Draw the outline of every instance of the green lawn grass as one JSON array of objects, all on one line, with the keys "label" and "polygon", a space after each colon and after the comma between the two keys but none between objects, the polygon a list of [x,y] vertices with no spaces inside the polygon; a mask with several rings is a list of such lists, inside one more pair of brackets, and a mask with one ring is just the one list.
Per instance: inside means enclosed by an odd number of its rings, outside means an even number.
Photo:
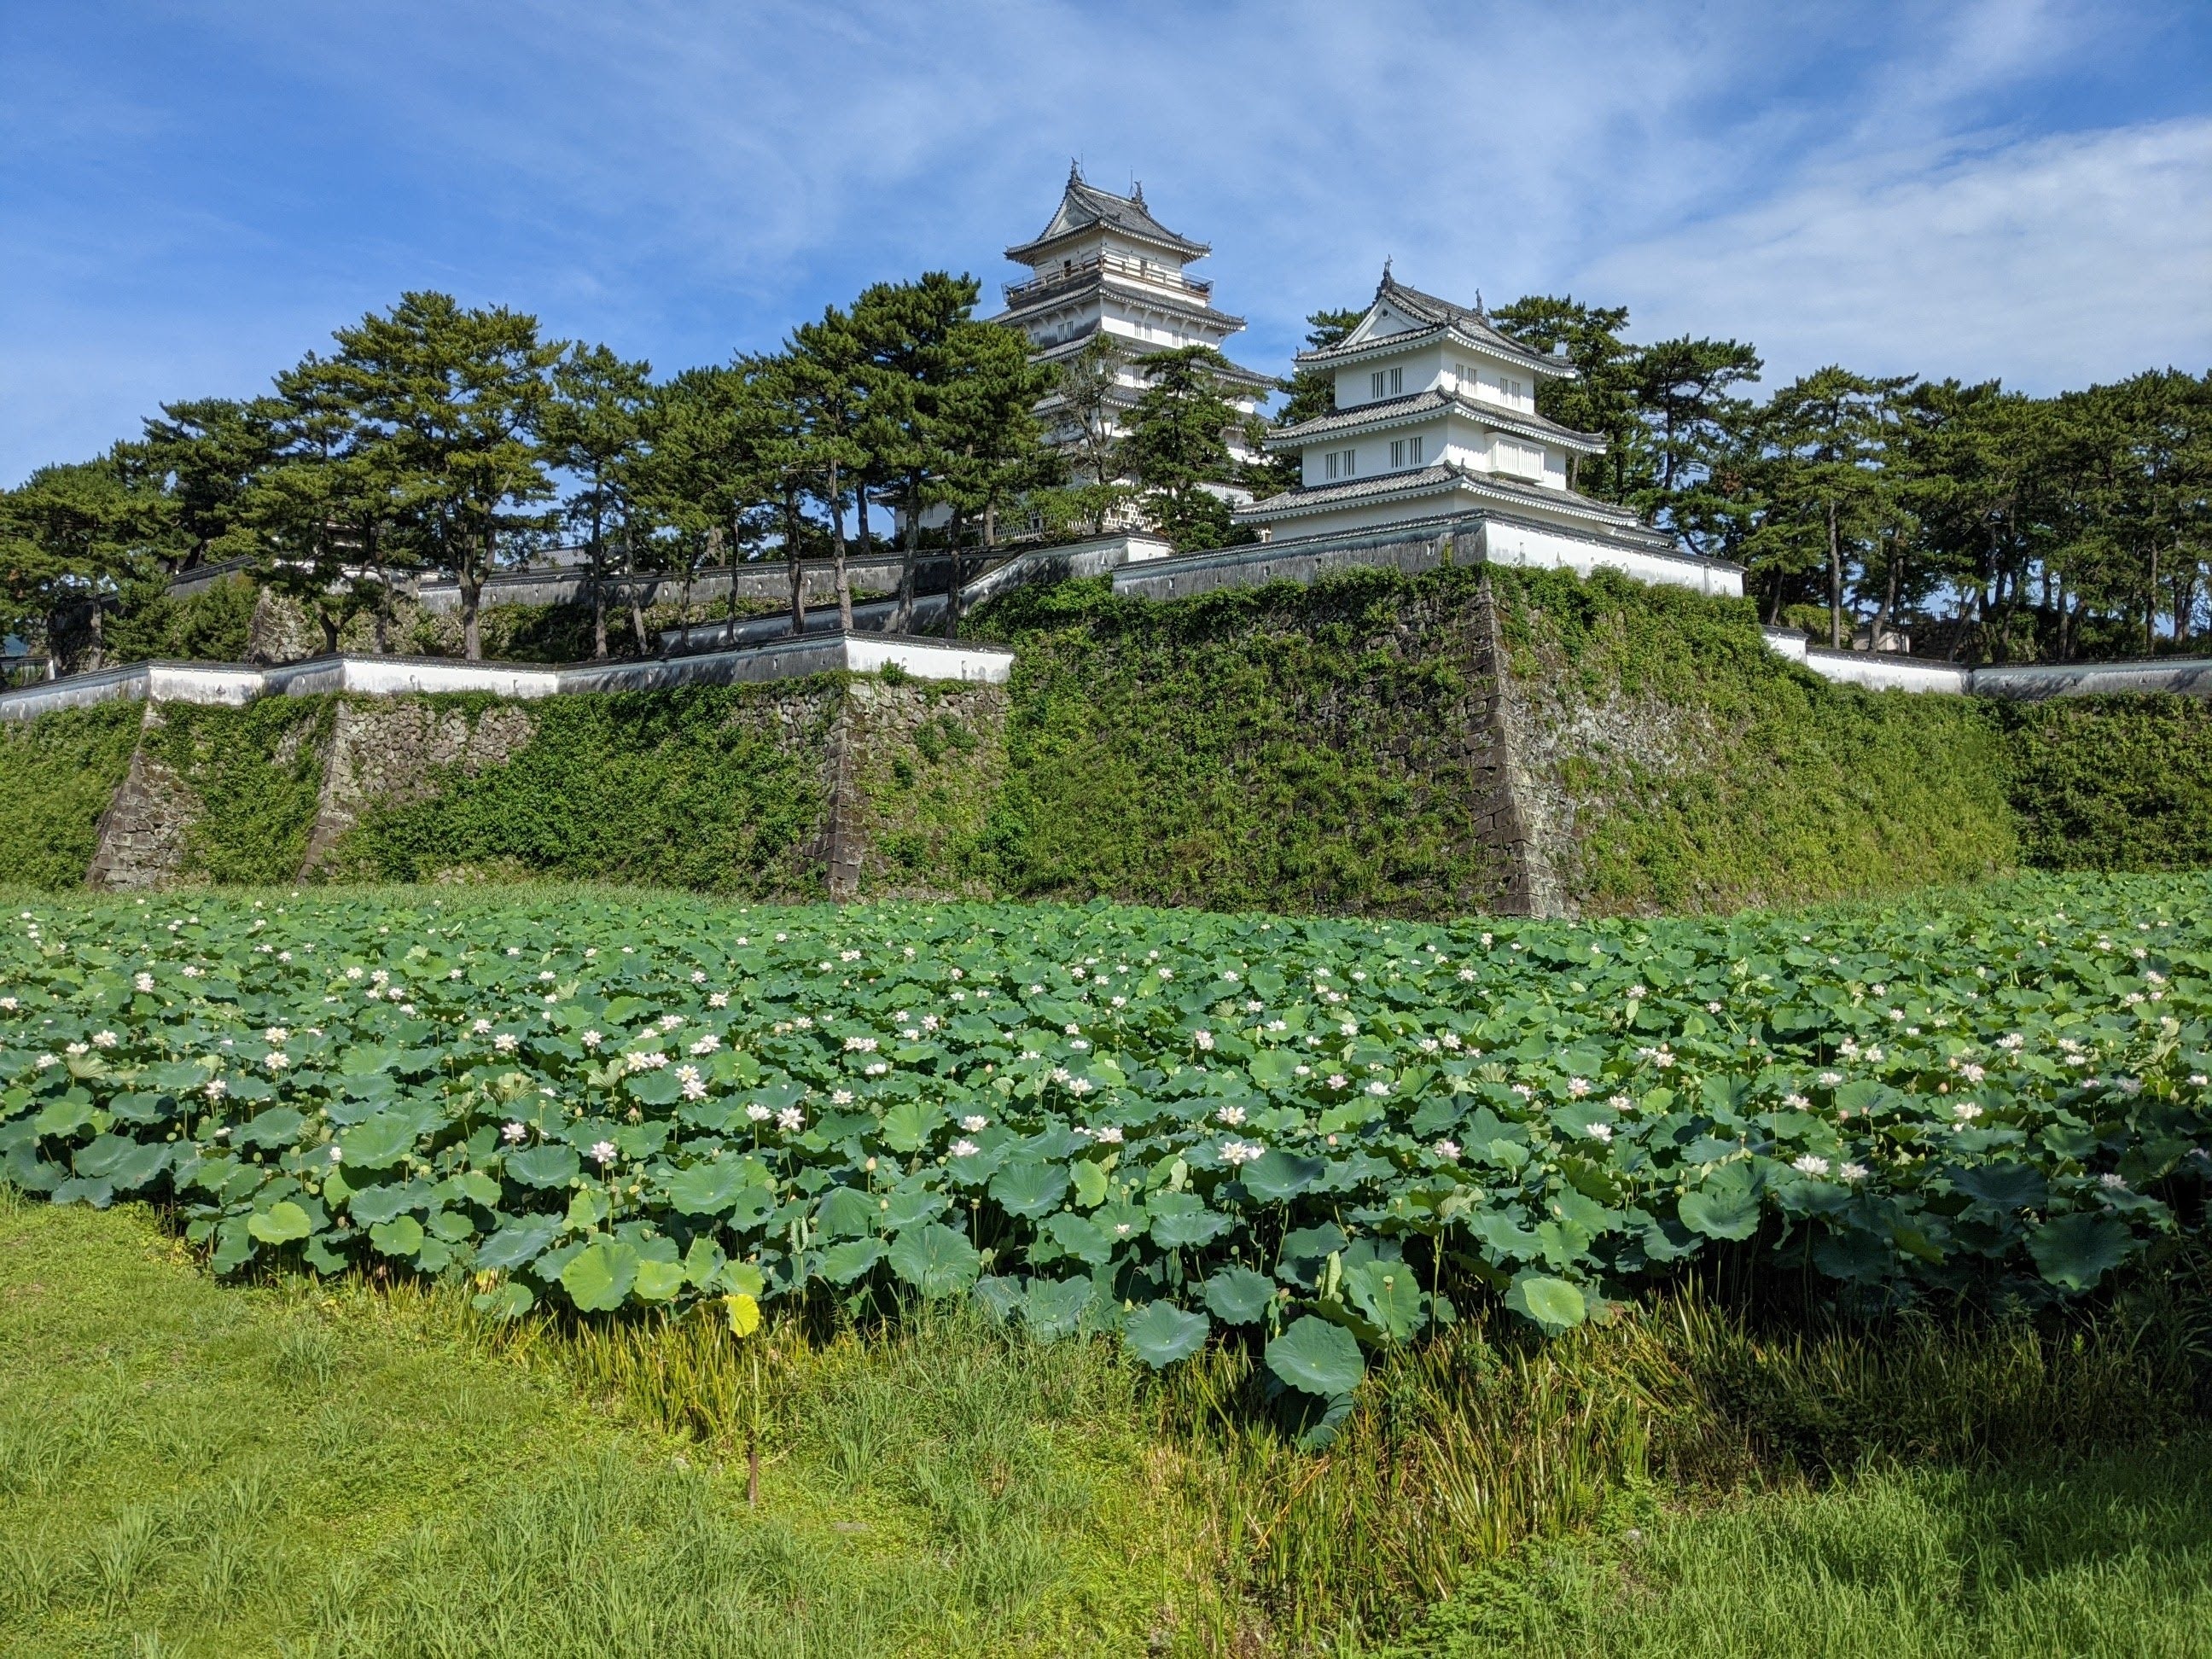
[{"label": "green lawn grass", "polygon": [[1773,1493],[1711,1508],[1661,1509],[1653,1504],[1595,1540],[1530,1543],[1513,1558],[1480,1573],[1376,1659],[1474,1659],[1474,1656],[1678,1659],[2174,1659],[2212,1654],[2212,1439],[2200,1438],[2069,1464],[2020,1463],[1990,1470],[1888,1468],[1862,1472],[1824,1490]]},{"label": "green lawn grass", "polygon": [[[1522,1545],[1425,1611],[1410,1587],[1369,1626],[1330,1616],[1363,1571],[1408,1588],[1421,1576],[1382,1549],[1392,1509],[1411,1527],[1438,1524],[1428,1499],[1361,1494],[1357,1434],[1325,1461],[1187,1432],[1108,1343],[1036,1346],[991,1334],[969,1314],[920,1309],[891,1335],[764,1334],[761,1504],[746,1504],[744,1348],[637,1322],[576,1334],[485,1327],[457,1291],[299,1282],[222,1285],[144,1210],[56,1206],[0,1193],[0,1651],[13,1655],[799,1655],[1362,1652],[1410,1659],[1474,1656],[2029,1656],[2212,1655],[2212,1439],[2193,1434],[2059,1461],[1955,1466],[1869,1463],[1818,1489],[1778,1471],[1764,1492],[1615,1486],[1595,1529]],[[1516,1461],[1553,1461],[1532,1374],[1486,1383],[1510,1423],[1468,1407],[1449,1420],[1497,1442],[1492,1481],[1511,1485]],[[1269,1555],[1295,1534],[1321,1616],[1292,1619]],[[1595,1410],[1603,1363],[1625,1367],[1662,1326],[1614,1353],[1559,1353],[1591,1390],[1572,1416]],[[1693,1334],[1682,1352],[1722,1356],[1721,1337]],[[2002,1393],[1985,1365],[1970,1392]]]},{"label": "green lawn grass", "polygon": [[993,1361],[995,1343],[957,1328],[812,1366],[769,1443],[759,1510],[747,1509],[744,1465],[642,1426],[583,1393],[554,1365],[489,1352],[446,1298],[286,1285],[220,1288],[142,1211],[56,1207],[0,1194],[0,1650],[13,1655],[863,1655],[882,1653],[1136,1653],[1176,1627],[1170,1500],[1151,1470],[1115,1366],[1043,1374]]}]

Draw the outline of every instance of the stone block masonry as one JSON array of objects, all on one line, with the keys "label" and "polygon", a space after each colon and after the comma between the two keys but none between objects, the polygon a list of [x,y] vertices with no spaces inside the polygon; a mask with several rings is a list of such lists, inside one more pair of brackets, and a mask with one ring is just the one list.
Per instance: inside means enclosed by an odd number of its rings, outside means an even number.
[{"label": "stone block masonry", "polygon": [[495,704],[474,716],[465,709],[410,698],[376,701],[341,701],[337,711],[320,792],[301,874],[331,874],[330,861],[344,836],[370,808],[424,798],[443,769],[458,767],[468,774],[507,760],[536,735],[537,724],[526,708],[515,704]]},{"label": "stone block masonry", "polygon": [[116,890],[139,890],[161,887],[175,879],[185,866],[187,834],[203,810],[198,795],[174,769],[149,750],[143,733],[161,723],[159,704],[149,704],[142,726],[142,737],[123,781],[99,822],[94,857],[86,878],[91,887]]}]

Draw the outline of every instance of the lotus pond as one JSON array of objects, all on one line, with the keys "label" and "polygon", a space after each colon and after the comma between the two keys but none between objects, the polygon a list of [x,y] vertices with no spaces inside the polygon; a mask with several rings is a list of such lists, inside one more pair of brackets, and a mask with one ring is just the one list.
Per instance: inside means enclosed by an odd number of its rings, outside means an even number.
[{"label": "lotus pond", "polygon": [[860,1317],[910,1297],[970,1296],[1040,1340],[1107,1329],[1148,1364],[1171,1364],[1218,1334],[1261,1343],[1272,1376],[1318,1407],[1348,1396],[1374,1347],[1406,1342],[1486,1297],[1553,1332],[1574,1326],[1714,1250],[1741,1251],[1865,1304],[1964,1294],[2033,1304],[2082,1292],[2202,1220],[2212,1058],[2212,877],[2039,878],[1895,905],[1709,919],[1435,924],[978,904],[774,909],[585,889],[333,890],[35,901],[0,928],[0,1152],[10,1182],[61,1203],[167,1202],[216,1267],[470,1273],[486,1313],[669,1307],[753,1328],[766,1301],[806,1298]]}]

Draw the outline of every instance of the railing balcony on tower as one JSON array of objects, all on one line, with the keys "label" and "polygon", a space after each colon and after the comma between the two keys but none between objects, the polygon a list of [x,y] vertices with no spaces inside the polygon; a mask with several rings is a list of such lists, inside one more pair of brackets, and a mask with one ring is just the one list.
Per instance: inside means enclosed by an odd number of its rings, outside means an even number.
[{"label": "railing balcony on tower", "polygon": [[1189,276],[1171,268],[1112,253],[1102,253],[1080,261],[1066,264],[1059,270],[1048,270],[1030,280],[1006,285],[1004,294],[1010,308],[1036,302],[1058,289],[1081,285],[1101,275],[1114,274],[1210,302],[1211,282]]}]

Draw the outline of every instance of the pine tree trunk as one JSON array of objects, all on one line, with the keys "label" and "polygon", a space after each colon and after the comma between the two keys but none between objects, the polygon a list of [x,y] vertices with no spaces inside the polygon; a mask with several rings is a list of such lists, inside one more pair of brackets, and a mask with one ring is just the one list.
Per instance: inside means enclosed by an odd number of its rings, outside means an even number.
[{"label": "pine tree trunk", "polygon": [[595,659],[604,659],[607,654],[605,607],[604,587],[605,557],[603,524],[595,502],[591,545],[589,551],[589,580],[592,602],[593,633],[592,653]]},{"label": "pine tree trunk", "polygon": [[639,597],[637,574],[635,565],[635,543],[633,536],[625,536],[625,597],[632,622],[635,649],[639,656],[647,655],[646,631],[641,605]]},{"label": "pine tree trunk", "polygon": [[2159,550],[2154,544],[2149,548],[2149,564],[2144,605],[2144,655],[2149,656],[2154,653],[2154,638],[2157,588],[2159,578]]},{"label": "pine tree trunk", "polygon": [[907,524],[896,604],[890,631],[902,635],[910,629],[914,605],[922,507],[920,495],[921,478],[917,476],[908,477],[907,495]]},{"label": "pine tree trunk", "polygon": [[465,659],[471,662],[481,660],[482,656],[479,620],[480,582],[472,568],[465,567],[460,577]]},{"label": "pine tree trunk", "polygon": [[960,619],[960,603],[963,564],[962,548],[963,515],[956,512],[951,526],[951,544],[947,550],[948,562],[943,637],[948,641],[956,640]]},{"label": "pine tree trunk", "polygon": [[828,465],[828,497],[830,509],[835,585],[842,632],[849,633],[853,630],[853,606],[847,558],[847,547],[842,517],[842,491],[838,467],[833,459]]},{"label": "pine tree trunk", "polygon": [[1827,504],[1826,520],[1830,581],[1831,648],[1842,648],[1842,574],[1836,506],[1832,499]]},{"label": "pine tree trunk", "polygon": [[1893,612],[1899,589],[1900,556],[1893,545],[1884,594],[1872,628],[1869,647],[1877,651],[1882,648],[1883,637],[1888,629],[1890,617]]},{"label": "pine tree trunk", "polygon": [[787,490],[784,500],[786,555],[789,582],[790,634],[795,637],[805,633],[805,609],[803,569],[797,500],[794,494]]}]

